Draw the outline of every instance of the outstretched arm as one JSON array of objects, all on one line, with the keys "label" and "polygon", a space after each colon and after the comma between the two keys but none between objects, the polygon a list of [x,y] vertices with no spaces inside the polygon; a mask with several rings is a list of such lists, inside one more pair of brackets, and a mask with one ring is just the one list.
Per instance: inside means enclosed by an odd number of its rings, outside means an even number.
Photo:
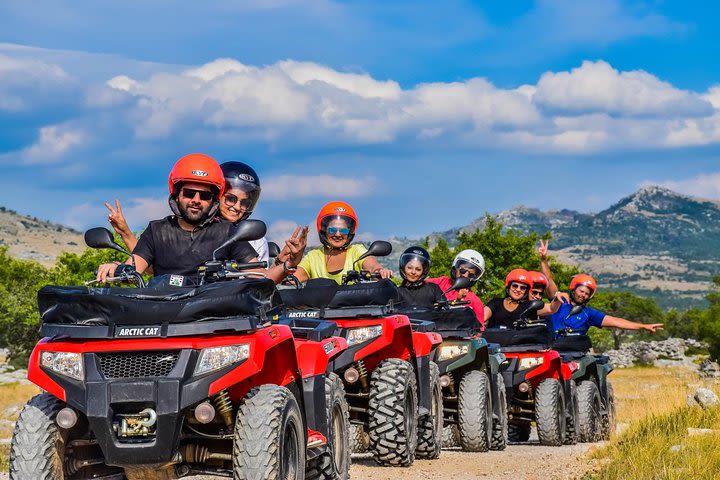
[{"label": "outstretched arm", "polygon": [[631,321],[621,318],[606,315],[602,322],[602,327],[610,327],[628,330],[645,330],[654,333],[659,330],[663,330],[663,324],[645,324]]},{"label": "outstretched arm", "polygon": [[553,298],[558,291],[558,289],[552,277],[551,271],[548,260],[548,252],[549,240],[546,241],[540,240],[540,247],[538,248],[538,252],[540,259],[541,268],[541,272],[547,277],[548,281],[548,285],[546,293],[549,298]]},{"label": "outstretched arm", "polygon": [[537,314],[539,317],[544,316],[552,315],[558,311],[562,303],[569,303],[569,301],[566,294],[562,292],[555,292],[553,297],[551,303],[547,303],[542,309],[538,310]]}]

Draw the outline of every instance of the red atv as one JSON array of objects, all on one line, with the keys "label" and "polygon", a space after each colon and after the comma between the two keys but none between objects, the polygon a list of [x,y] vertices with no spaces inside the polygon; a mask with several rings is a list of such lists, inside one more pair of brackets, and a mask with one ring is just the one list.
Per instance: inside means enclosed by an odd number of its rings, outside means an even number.
[{"label": "red atv", "polygon": [[500,344],[500,350],[506,357],[503,373],[508,403],[509,441],[522,442],[529,440],[532,421],[536,423],[540,444],[556,446],[577,443],[577,395],[572,378],[574,364],[562,363],[559,353],[549,348],[552,342],[550,332],[544,323],[532,320],[544,305],[542,301],[534,301],[515,324],[513,329],[489,328],[482,334],[488,342]]},{"label": "red atv", "polygon": [[[330,369],[343,379],[350,412],[350,421],[368,433],[367,446],[379,464],[409,466],[416,456],[423,458],[437,458],[440,452],[442,429],[442,392],[437,365],[431,361],[431,355],[442,340],[439,334],[428,331],[433,325],[429,322],[418,322],[415,332],[407,316],[395,314],[394,306],[398,299],[397,287],[390,281],[364,271],[351,271],[346,275],[342,286],[329,279],[310,279],[303,288],[280,290],[286,310],[282,323],[311,318],[332,321],[336,327],[335,334],[346,339],[348,348],[330,363]],[[389,254],[392,247],[388,242],[377,241],[372,244],[366,253],[358,261],[367,256],[384,256]]]},{"label": "red atv", "polygon": [[[288,326],[270,324],[270,320],[281,311],[281,300],[271,280],[246,277],[244,270],[265,265],[212,261],[200,270],[200,286],[170,286],[161,284],[180,285],[187,279],[177,276],[159,279],[156,287],[131,289],[127,288],[45,287],[38,294],[43,337],[31,355],[28,378],[46,391],[30,400],[19,416],[13,437],[10,458],[10,479],[171,479],[194,474],[206,474],[237,478],[305,478],[306,464],[327,474],[327,458],[334,456],[325,443],[328,436],[324,365],[344,348],[343,339],[322,338],[307,356],[316,358],[316,369],[308,362],[298,365],[292,333]],[[90,247],[124,250],[114,242],[109,231],[101,228],[86,232],[86,242]],[[228,242],[261,237],[265,230],[263,222],[245,221]],[[129,267],[121,269],[113,281],[134,281],[143,288],[142,277]],[[219,282],[223,278],[239,278],[235,281]]]}]

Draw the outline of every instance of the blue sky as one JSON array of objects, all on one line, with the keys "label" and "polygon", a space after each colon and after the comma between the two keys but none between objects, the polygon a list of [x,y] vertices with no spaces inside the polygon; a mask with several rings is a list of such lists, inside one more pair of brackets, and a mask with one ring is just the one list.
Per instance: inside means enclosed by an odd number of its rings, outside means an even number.
[{"label": "blue sky", "polygon": [[368,236],[417,235],[465,224],[487,211],[495,212],[520,204],[541,208],[600,210],[651,181],[691,194],[720,199],[720,64],[714,60],[720,39],[714,24],[720,9],[713,2],[548,0],[504,2],[354,2],[275,0],[197,2],[155,1],[57,2],[4,0],[0,5],[0,161],[6,173],[0,178],[0,205],[81,228],[105,223],[104,201],[119,197],[133,226],[166,214],[166,177],[174,161],[187,152],[203,152],[224,160],[244,160],[257,168],[264,186],[257,216],[266,220],[275,235],[281,235],[295,223],[311,223],[322,203],[335,199],[349,200],[361,214],[361,232]]}]

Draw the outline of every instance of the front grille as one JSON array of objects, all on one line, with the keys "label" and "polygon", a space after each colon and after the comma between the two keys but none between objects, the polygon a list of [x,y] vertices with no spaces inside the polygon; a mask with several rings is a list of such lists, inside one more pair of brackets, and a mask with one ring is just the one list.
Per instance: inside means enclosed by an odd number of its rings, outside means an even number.
[{"label": "front grille", "polygon": [[106,378],[132,378],[155,377],[167,376],[174,366],[178,359],[179,351],[158,351],[156,352],[142,352],[130,353],[126,352],[118,353],[101,353],[97,354],[100,360],[101,370],[103,374]]}]

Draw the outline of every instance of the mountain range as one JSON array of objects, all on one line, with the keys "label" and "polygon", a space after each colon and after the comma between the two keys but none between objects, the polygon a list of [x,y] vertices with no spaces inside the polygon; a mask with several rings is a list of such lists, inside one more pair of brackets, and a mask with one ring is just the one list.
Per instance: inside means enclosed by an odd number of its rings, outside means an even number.
[{"label": "mountain range", "polygon": [[[720,202],[685,195],[657,186],[647,186],[598,213],[586,213],[566,209],[544,211],[519,205],[496,215],[505,226],[525,232],[552,233],[551,252],[563,262],[578,265],[581,269],[597,275],[600,287],[630,290],[636,293],[656,298],[662,306],[681,308],[703,304],[703,297],[711,288],[712,276],[720,274]],[[459,231],[473,231],[484,228],[484,220],[482,216],[465,226],[430,235],[431,242],[442,237],[452,245]],[[395,239],[398,249],[418,241],[411,239]]]},{"label": "mountain range", "polygon": [[[566,263],[573,264],[597,276],[601,288],[621,289],[656,298],[663,307],[683,308],[703,305],[703,297],[710,291],[712,276],[720,274],[720,202],[680,194],[662,187],[648,186],[597,213],[580,212],[566,209],[544,211],[519,205],[496,215],[506,227],[541,234],[552,232],[551,253]],[[10,253],[16,257],[34,260],[48,266],[53,264],[56,257],[63,251],[82,252],[84,244],[81,233],[67,227],[20,214],[0,207],[0,244],[8,244]],[[480,217],[467,225],[430,235],[431,243],[442,237],[452,245],[459,231],[472,231],[484,228],[484,217]],[[400,252],[421,239],[393,238],[394,254],[382,262],[395,269]]]}]

